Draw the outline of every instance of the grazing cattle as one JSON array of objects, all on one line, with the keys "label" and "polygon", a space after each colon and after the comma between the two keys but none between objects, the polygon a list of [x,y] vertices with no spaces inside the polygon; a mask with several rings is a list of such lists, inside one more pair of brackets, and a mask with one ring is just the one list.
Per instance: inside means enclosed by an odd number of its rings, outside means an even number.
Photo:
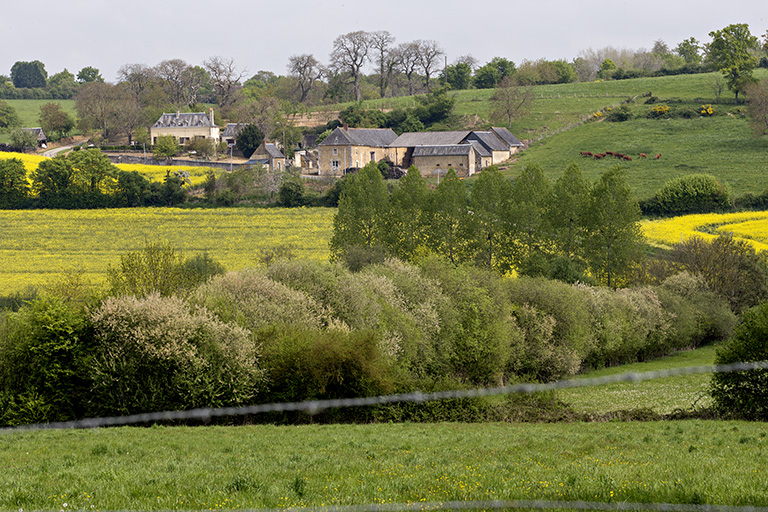
[{"label": "grazing cattle", "polygon": [[588,151],[582,151],[580,152],[581,156],[588,157],[592,157],[594,156],[592,152]]},{"label": "grazing cattle", "polygon": [[662,155],[661,154],[657,154],[656,156],[655,154],[655,159],[657,159],[657,160],[661,158]]},{"label": "grazing cattle", "polygon": [[647,155],[644,153],[640,153],[639,156],[641,158],[647,158]]}]

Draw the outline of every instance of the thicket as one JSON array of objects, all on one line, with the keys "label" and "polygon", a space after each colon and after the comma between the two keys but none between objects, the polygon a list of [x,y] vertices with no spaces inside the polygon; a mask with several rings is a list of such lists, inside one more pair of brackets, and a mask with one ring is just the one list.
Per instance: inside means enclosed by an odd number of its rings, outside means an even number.
[{"label": "thicket", "polygon": [[150,181],[136,171],[129,172],[118,169],[98,148],[76,150],[67,155],[60,155],[43,161],[29,175],[20,159],[0,159],[0,208],[10,209],[31,208],[50,208],[73,209],[145,206],[171,206],[185,202],[187,195],[183,178],[169,170],[162,183]]},{"label": "thicket", "polygon": [[[530,277],[505,278],[490,270],[433,256],[413,264],[390,258],[353,272],[341,264],[282,260],[267,266],[226,273],[214,272],[190,289],[191,278],[158,285],[146,265],[124,265],[111,271],[143,281],[132,288],[112,287],[100,297],[76,291],[77,284],[51,288],[15,312],[0,315],[0,422],[5,425],[157,410],[363,396],[419,390],[429,391],[566,378],[585,369],[638,360],[720,340],[728,335],[736,320],[726,301],[711,292],[702,279],[688,274],[674,275],[659,285],[618,290]],[[423,407],[397,406],[330,412],[311,421],[363,421],[394,419],[472,420],[518,416],[519,401],[491,402],[479,399],[444,402]],[[173,273],[187,260],[172,257],[157,273]],[[257,421],[310,421],[301,415],[253,418]],[[132,257],[123,261],[150,261],[159,247],[149,245],[144,258]]]}]

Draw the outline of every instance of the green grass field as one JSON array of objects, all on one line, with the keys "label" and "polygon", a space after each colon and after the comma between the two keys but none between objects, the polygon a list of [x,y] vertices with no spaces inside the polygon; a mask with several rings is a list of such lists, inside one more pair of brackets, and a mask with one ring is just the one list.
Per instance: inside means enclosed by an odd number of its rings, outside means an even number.
[{"label": "green grass field", "polygon": [[[678,410],[688,410],[711,406],[711,399],[707,393],[711,374],[698,374],[663,378],[633,383],[619,383],[596,387],[587,387],[561,390],[557,392],[557,397],[572,407],[577,412],[602,414],[621,410],[648,409],[660,414],[668,414]],[[657,360],[603,369],[583,374],[579,378],[589,378],[609,376],[627,372],[650,372],[664,369],[713,365],[715,358],[715,346],[708,346],[696,350],[686,351]]]},{"label": "green grass field", "polygon": [[40,116],[40,107],[47,103],[57,103],[61,105],[65,112],[69,113],[74,118],[76,119],[75,100],[13,100],[9,99],[4,101],[14,108],[22,121],[22,125],[26,127],[35,127],[40,126],[39,118]]},{"label": "green grass field", "polygon": [[765,459],[768,454],[768,436],[760,423],[701,421],[664,422],[519,424],[384,424],[368,425],[112,428],[84,431],[38,432],[0,435],[0,452],[5,470],[0,474],[0,508],[6,510],[206,510],[249,508],[286,509],[290,508],[399,503],[436,503],[477,500],[554,500],[602,502],[677,503],[768,506]]},{"label": "green grass field", "polygon": [[144,247],[145,242],[167,242],[187,256],[206,252],[223,263],[226,269],[234,270],[258,264],[259,252],[282,245],[293,245],[296,258],[324,260],[328,258],[328,246],[335,209],[322,208],[268,209],[246,208],[211,209],[146,208],[93,210],[0,210],[0,259],[3,263],[0,273],[0,296],[20,291],[26,287],[43,285],[67,272],[82,271],[86,279],[95,284],[105,281],[107,266],[119,264],[121,255]]}]

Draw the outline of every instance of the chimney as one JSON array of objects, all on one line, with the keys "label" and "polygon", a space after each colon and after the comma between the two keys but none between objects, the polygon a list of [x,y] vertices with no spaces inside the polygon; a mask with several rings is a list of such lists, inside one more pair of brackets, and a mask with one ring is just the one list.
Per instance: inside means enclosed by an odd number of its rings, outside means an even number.
[{"label": "chimney", "polygon": [[211,108],[209,108],[209,115],[210,121],[212,125],[215,125],[214,116],[214,110],[211,106]]},{"label": "chimney", "polygon": [[348,133],[349,127],[347,123],[344,123],[343,125],[343,129],[346,133],[347,131]]}]

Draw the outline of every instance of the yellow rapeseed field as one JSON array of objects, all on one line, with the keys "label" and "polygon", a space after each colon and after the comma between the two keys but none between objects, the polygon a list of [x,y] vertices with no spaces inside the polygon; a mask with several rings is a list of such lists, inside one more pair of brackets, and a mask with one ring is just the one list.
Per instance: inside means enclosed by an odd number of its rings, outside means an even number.
[{"label": "yellow rapeseed field", "polygon": [[83,272],[85,278],[94,283],[104,282],[107,266],[119,263],[120,255],[144,247],[146,242],[167,242],[187,256],[206,252],[223,263],[229,271],[258,264],[258,251],[293,244],[295,257],[303,259],[328,260],[328,247],[335,209],[325,208],[264,209],[252,208],[205,209],[157,208],[127,208],[122,209],[79,210],[0,210],[0,296],[15,292],[30,286],[40,286],[68,272]]},{"label": "yellow rapeseed field", "polygon": [[[189,166],[172,166],[133,164],[116,164],[116,167],[125,171],[136,171],[151,181],[161,182],[165,177],[168,170],[172,172],[179,171],[187,171],[190,175],[190,181],[192,186],[198,186],[204,183],[206,175],[212,169],[207,167]],[[36,169],[40,162],[46,159],[45,156],[20,153],[6,152],[0,152],[0,159],[18,158],[22,160],[28,173],[30,173]]]},{"label": "yellow rapeseed field", "polygon": [[711,240],[721,234],[732,234],[734,238],[744,240],[751,244],[757,251],[768,250],[768,212],[747,212],[723,214],[699,214],[682,216],[666,219],[642,222],[643,230],[648,241],[652,244],[662,247],[668,247],[694,236],[698,236],[707,240]]}]

